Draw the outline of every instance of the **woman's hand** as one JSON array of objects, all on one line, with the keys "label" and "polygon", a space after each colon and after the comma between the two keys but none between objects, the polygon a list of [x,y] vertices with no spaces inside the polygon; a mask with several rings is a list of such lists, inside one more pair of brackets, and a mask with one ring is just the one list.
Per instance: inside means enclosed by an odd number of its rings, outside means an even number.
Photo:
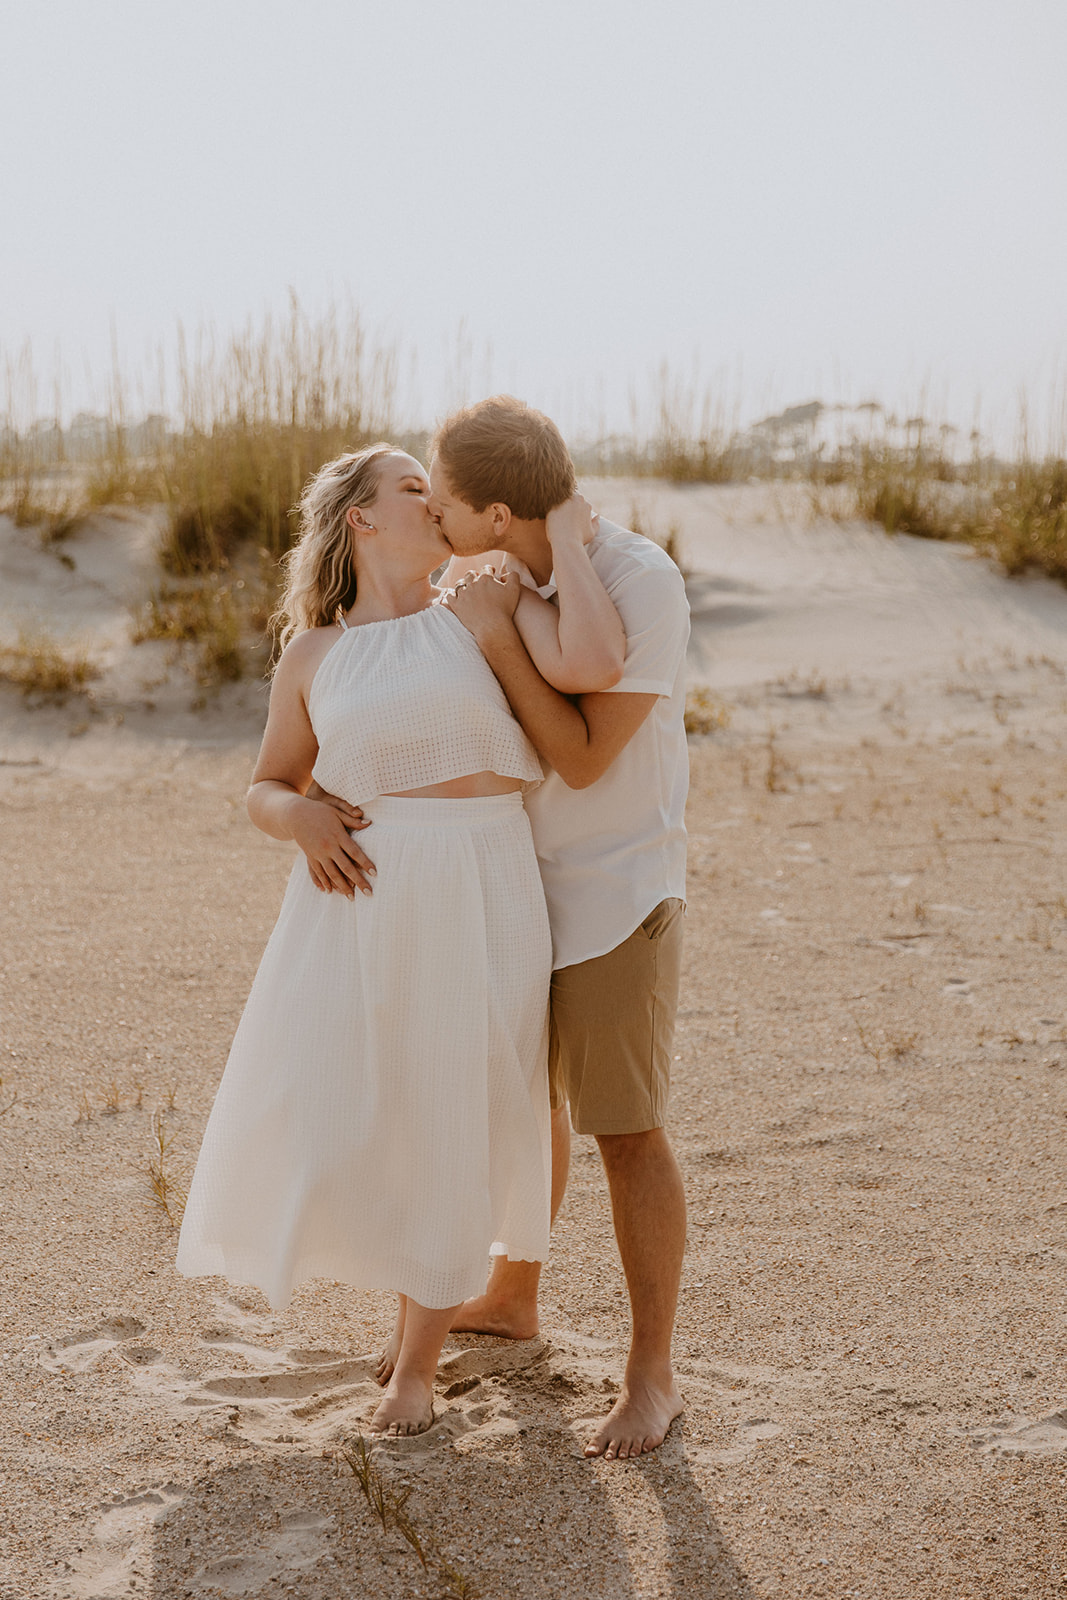
[{"label": "woman's hand", "polygon": [[376,874],[374,865],[351,836],[350,830],[359,831],[372,825],[363,819],[362,812],[339,798],[318,790],[322,799],[296,795],[287,809],[287,820],[292,838],[306,855],[311,878],[316,887],[326,892],[338,891],[353,900],[356,888],[366,895],[372,894],[370,879]]},{"label": "woman's hand", "polygon": [[514,617],[521,593],[521,584],[517,574],[511,572],[502,578],[498,577],[493,568],[488,567],[479,572],[468,572],[456,585],[454,591],[445,595],[440,603],[454,613],[480,644],[503,624],[509,624]]},{"label": "woman's hand", "polygon": [[596,535],[600,518],[589,502],[577,490],[567,501],[549,511],[546,520],[546,531],[549,542],[555,552],[558,543],[567,541],[588,545]]}]

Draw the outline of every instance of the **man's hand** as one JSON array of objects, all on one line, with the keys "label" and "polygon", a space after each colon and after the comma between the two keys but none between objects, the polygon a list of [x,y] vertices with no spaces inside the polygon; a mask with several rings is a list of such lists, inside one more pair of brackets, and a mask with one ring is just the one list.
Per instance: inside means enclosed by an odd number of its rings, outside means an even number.
[{"label": "man's hand", "polygon": [[600,518],[587,500],[577,490],[568,500],[548,513],[546,520],[546,531],[548,539],[554,550],[558,543],[568,541],[587,546],[596,535]]},{"label": "man's hand", "polygon": [[370,826],[360,809],[325,791],[314,781],[303,798],[297,797],[287,815],[293,839],[306,854],[309,873],[315,886],[325,892],[338,891],[353,900],[356,889],[369,895],[372,891],[369,879],[376,874],[374,865],[351,836],[351,831],[360,831]]},{"label": "man's hand", "polygon": [[488,567],[479,572],[469,572],[457,583],[453,592],[445,595],[440,602],[452,611],[480,644],[500,628],[501,623],[509,623],[513,618],[523,589],[517,574],[511,572],[503,578],[497,577],[493,568]]}]

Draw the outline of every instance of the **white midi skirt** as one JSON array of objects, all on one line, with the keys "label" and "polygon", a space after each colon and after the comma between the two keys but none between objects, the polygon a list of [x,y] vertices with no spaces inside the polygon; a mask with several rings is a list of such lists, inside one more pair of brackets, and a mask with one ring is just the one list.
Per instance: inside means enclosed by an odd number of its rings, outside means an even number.
[{"label": "white midi skirt", "polygon": [[316,891],[300,855],[244,1011],[208,1123],[186,1206],[176,1264],[184,1275],[216,1275],[260,1288],[275,1309],[284,1309],[297,1286],[316,1276],[405,1293],[424,1306],[443,1309],[483,1290],[490,1251],[525,1260],[546,1259],[549,1233],[550,1149],[547,1074],[547,1004],[552,953],[541,881],[520,794],[469,800],[377,799],[363,807],[373,826],[358,836],[377,869],[372,897]]}]

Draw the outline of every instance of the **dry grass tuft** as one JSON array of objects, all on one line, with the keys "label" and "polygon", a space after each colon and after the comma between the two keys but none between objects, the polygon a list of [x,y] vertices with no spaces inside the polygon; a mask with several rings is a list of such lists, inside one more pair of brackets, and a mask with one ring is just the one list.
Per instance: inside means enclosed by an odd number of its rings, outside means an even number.
[{"label": "dry grass tuft", "polygon": [[285,320],[266,318],[220,346],[202,330],[193,349],[181,338],[179,362],[185,426],[167,442],[161,469],[163,496],[171,517],[160,560],[172,576],[224,570],[242,543],[252,540],[277,557],[289,547],[296,529],[294,509],[307,478],[328,458],[394,431],[396,350],[371,344],[355,310],[342,315],[334,309],[315,319],[306,316],[294,295]]},{"label": "dry grass tuft", "polygon": [[913,1053],[919,1043],[919,1034],[913,1030],[879,1028],[869,1031],[860,1022],[855,1022],[857,1037],[862,1049],[875,1061],[879,1069],[886,1060],[899,1061]]},{"label": "dry grass tuft", "polygon": [[937,451],[925,450],[921,431],[912,445],[903,449],[880,445],[865,450],[856,461],[840,472],[848,491],[847,509],[853,514],[880,524],[889,534],[902,533],[931,539],[965,541],[996,559],[1010,576],[1033,570],[1067,583],[1067,461],[1059,457],[1037,462],[1026,458],[1011,466],[994,466],[977,461],[966,467],[956,467]]},{"label": "dry grass tuft", "polygon": [[44,630],[33,632],[22,629],[14,646],[0,647],[0,679],[17,686],[26,696],[39,695],[60,701],[72,693],[86,693],[89,682],[99,676],[99,670],[84,651],[76,649],[65,652],[58,642]]},{"label": "dry grass tuft", "polygon": [[268,620],[273,601],[274,565],[266,561],[253,581],[231,574],[227,579],[214,572],[196,578],[165,582],[153,591],[134,618],[132,641],[162,640],[193,647],[193,671],[198,683],[205,688],[242,679],[248,666],[246,643],[250,636],[256,641],[250,652],[265,660],[269,652]]},{"label": "dry grass tuft", "polygon": [[791,781],[797,777],[796,769],[786,760],[778,746],[776,730],[772,728],[768,730],[765,747],[766,759],[763,782],[767,791],[773,793],[789,792]]},{"label": "dry grass tuft", "polygon": [[173,1226],[180,1224],[187,1194],[169,1170],[171,1141],[167,1134],[164,1111],[157,1111],[152,1120],[153,1150],[148,1162],[147,1171],[152,1199]]},{"label": "dry grass tuft", "polygon": [[[11,1091],[9,1097],[0,1104],[0,1116],[4,1115],[11,1110],[18,1100],[17,1092]],[[3,1095],[4,1078],[0,1075],[0,1096]]]},{"label": "dry grass tuft", "polygon": [[445,1558],[432,1535],[420,1534],[413,1524],[407,1508],[413,1488],[393,1489],[373,1460],[364,1435],[359,1434],[354,1444],[343,1448],[340,1453],[356,1480],[371,1512],[386,1533],[394,1531],[402,1537],[427,1573],[432,1573],[438,1584],[441,1600],[477,1600],[478,1592],[471,1580]]},{"label": "dry grass tuft", "polygon": [[729,727],[731,719],[730,709],[714,695],[707,686],[699,686],[687,692],[684,716],[684,726],[687,734],[704,735],[722,731]]},{"label": "dry grass tuft", "polygon": [[991,551],[1011,575],[1034,569],[1067,583],[1067,460],[1056,459],[1040,463],[1023,463],[1008,480],[994,491],[991,511],[987,521],[976,529],[972,537]]}]

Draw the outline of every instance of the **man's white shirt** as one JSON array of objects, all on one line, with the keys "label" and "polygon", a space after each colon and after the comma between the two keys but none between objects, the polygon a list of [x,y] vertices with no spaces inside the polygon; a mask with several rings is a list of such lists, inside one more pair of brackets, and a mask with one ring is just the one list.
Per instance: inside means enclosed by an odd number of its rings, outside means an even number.
[{"label": "man's white shirt", "polygon": [[[602,519],[588,551],[593,567],[620,614],[627,641],[623,677],[608,693],[655,694],[658,698],[644,721],[601,778],[583,790],[570,789],[545,762],[545,781],[525,797],[550,915],[555,968],[600,956],[622,943],[664,898],[685,899],[686,838],[684,816],[688,785],[688,753],[684,725],[686,654],[690,622],[684,582],[675,564],[654,542]],[[522,563],[509,556],[508,566],[547,599],[555,593],[555,581],[539,587]]]}]

